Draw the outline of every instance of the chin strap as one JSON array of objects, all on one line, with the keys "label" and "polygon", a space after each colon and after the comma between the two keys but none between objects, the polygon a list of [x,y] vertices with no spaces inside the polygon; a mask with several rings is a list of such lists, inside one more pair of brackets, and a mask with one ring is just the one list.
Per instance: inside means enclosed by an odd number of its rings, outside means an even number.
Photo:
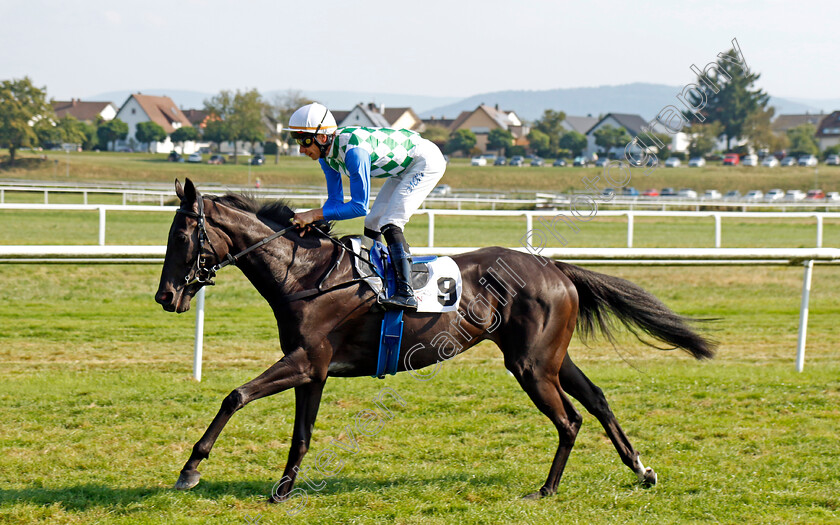
[{"label": "chin strap", "polygon": [[327,136],[326,143],[322,145],[317,139],[313,142],[318,145],[320,152],[320,158],[325,160],[326,155],[334,141],[335,134]]}]

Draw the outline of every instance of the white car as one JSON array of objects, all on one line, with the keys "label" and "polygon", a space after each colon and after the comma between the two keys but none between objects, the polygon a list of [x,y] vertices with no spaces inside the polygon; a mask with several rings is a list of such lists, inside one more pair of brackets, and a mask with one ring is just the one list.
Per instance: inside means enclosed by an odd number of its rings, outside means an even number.
[{"label": "white car", "polygon": [[744,199],[750,201],[754,201],[762,199],[764,195],[762,191],[760,190],[750,190],[744,197]]},{"label": "white car", "polygon": [[187,161],[187,162],[194,163],[201,163],[203,160],[202,155],[199,153],[193,153],[188,156]]},{"label": "white car", "polygon": [[826,192],[826,195],[825,200],[831,202],[836,202],[840,201],[840,192],[834,191],[830,192]]},{"label": "white car", "polygon": [[779,166],[780,164],[779,160],[774,156],[769,156],[765,157],[761,164],[763,167],[767,167],[772,168]]},{"label": "white car", "polygon": [[706,190],[703,195],[703,199],[714,200],[721,199],[722,195],[721,194],[718,190]]},{"label": "white car", "polygon": [[784,196],[784,201],[799,201],[805,198],[806,194],[800,190],[788,190]]},{"label": "white car", "polygon": [[473,157],[471,160],[471,165],[474,166],[486,166],[487,164],[487,159],[486,159],[482,157]]},{"label": "white car", "polygon": [[746,166],[758,166],[758,159],[757,155],[751,154],[747,155],[744,155],[741,160],[741,165]]},{"label": "white car", "polygon": [[818,162],[816,156],[812,155],[804,155],[798,158],[798,165],[801,166],[812,167],[817,166]]},{"label": "white car", "polygon": [[775,201],[783,198],[785,194],[784,190],[778,189],[772,189],[764,195],[764,201]]},{"label": "white car", "polygon": [[678,197],[683,198],[696,199],[697,195],[696,191],[695,191],[691,189],[685,188],[678,191]]},{"label": "white car", "polygon": [[702,157],[696,157],[690,159],[688,165],[690,167],[702,167],[706,165],[706,160]]},{"label": "white car", "polygon": [[741,194],[739,190],[730,190],[723,196],[724,200],[738,200],[742,198]]},{"label": "white car", "polygon": [[436,197],[446,197],[451,195],[452,191],[450,186],[446,184],[435,186],[429,195]]},{"label": "white car", "polygon": [[676,157],[669,157],[665,162],[665,167],[678,167],[682,164],[681,163],[680,159]]}]

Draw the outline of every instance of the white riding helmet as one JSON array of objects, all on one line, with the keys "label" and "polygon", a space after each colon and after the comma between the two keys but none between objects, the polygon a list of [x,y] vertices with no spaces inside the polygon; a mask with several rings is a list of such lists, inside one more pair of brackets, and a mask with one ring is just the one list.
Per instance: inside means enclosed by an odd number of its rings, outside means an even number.
[{"label": "white riding helmet", "polygon": [[332,114],[324,105],[317,103],[311,103],[296,110],[290,118],[288,130],[293,134],[297,133],[316,134],[316,133],[329,135],[337,130],[337,124]]}]

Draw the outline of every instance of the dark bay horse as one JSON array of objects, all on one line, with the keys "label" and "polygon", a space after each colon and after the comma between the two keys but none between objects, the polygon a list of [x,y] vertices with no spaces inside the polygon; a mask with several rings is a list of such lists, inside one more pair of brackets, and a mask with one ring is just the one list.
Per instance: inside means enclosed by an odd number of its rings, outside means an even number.
[{"label": "dark bay horse", "polygon": [[[375,376],[382,314],[370,310],[377,300],[368,286],[353,281],[352,261],[328,232],[328,225],[321,223],[322,232],[302,233],[289,225],[293,212],[281,202],[262,206],[242,195],[202,196],[188,178],[183,188],[176,180],[176,191],[181,203],[171,226],[159,289],[155,298],[167,311],[186,312],[195,293],[210,280],[219,266],[235,263],[270,305],[276,318],[283,357],[256,378],[232,391],[186,461],[175,487],[188,490],[199,483],[198,463],[207,458],[220,433],[233,414],[250,402],[294,387],[296,406],[292,442],[282,481],[270,499],[280,502],[290,494],[303,458],[307,452],[327,377]],[[584,336],[598,332],[611,339],[612,319],[617,319],[634,332],[682,349],[698,359],[713,357],[714,344],[691,329],[690,320],[674,313],[653,296],[628,281],[529,254],[493,246],[454,257],[464,280],[459,311],[440,314],[406,313],[399,370],[412,372],[453,357],[484,340],[492,340],[502,351],[504,363],[536,405],[557,428],[559,443],[544,486],[528,497],[537,498],[554,494],[583,419],[567,397],[572,396],[600,421],[623,461],[645,485],[657,483],[655,471],[645,467],[613,414],[601,390],[582,373],[566,353],[575,328]]]}]

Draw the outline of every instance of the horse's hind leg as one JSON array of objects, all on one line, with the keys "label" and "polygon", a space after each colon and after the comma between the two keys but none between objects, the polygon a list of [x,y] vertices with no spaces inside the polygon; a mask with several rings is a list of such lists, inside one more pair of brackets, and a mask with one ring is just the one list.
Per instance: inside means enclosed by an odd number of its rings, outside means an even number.
[{"label": "horse's hind leg", "polygon": [[546,481],[542,488],[537,492],[527,495],[527,499],[535,499],[555,494],[564,469],[582,421],[582,417],[572,404],[561,388],[556,375],[551,377],[544,368],[534,369],[514,366],[509,368],[539,410],[543,412],[554,424],[558,431],[559,441],[557,450]]},{"label": "horse's hind leg", "polygon": [[560,384],[565,391],[580,402],[584,408],[596,417],[602,425],[619,454],[624,464],[634,471],[641,483],[648,485],[654,485],[657,481],[657,476],[653,469],[645,467],[640,460],[640,455],[633,447],[628,438],[619,425],[606,400],[602,390],[591,382],[578,368],[567,354],[562,364],[559,375]]},{"label": "horse's hind leg", "polygon": [[234,413],[250,402],[311,381],[308,371],[309,367],[309,361],[304,352],[301,350],[287,355],[264,372],[260,376],[232,391],[223,401],[220,409],[202,437],[194,446],[190,457],[182,469],[178,480],[175,485],[176,489],[184,490],[192,488],[198,484],[200,477],[197,467],[203,459],[207,458],[215,442],[226,424]]}]

